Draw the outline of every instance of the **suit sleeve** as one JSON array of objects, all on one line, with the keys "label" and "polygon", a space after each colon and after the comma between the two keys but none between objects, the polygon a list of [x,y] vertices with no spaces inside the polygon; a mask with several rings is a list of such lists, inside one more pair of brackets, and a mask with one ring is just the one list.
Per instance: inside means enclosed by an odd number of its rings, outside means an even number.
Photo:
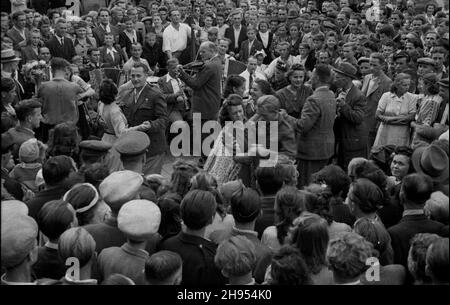
[{"label": "suit sleeve", "polygon": [[[165,100],[167,104],[174,104],[178,101],[176,101],[177,95],[173,93],[167,93],[163,91],[162,93]],[[160,87],[162,91],[164,87],[164,86],[162,82],[163,80],[163,78],[160,78],[159,82],[158,80],[159,89]]]},{"label": "suit sleeve", "polygon": [[309,97],[306,101],[301,114],[301,118],[297,120],[295,127],[301,133],[306,133],[313,127],[320,115],[320,108],[317,101],[313,98]]},{"label": "suit sleeve", "polygon": [[99,37],[97,28],[94,28],[92,31],[92,33],[96,41],[98,46],[101,46],[102,44],[100,40],[100,37]]},{"label": "suit sleeve", "polygon": [[151,126],[149,130],[147,131],[150,133],[155,133],[166,129],[167,126],[169,121],[168,119],[167,108],[166,103],[163,96],[159,91],[158,93],[156,93],[152,100],[154,104],[154,114],[156,118],[156,119],[151,121]]},{"label": "suit sleeve", "polygon": [[206,65],[204,69],[201,71],[194,77],[189,76],[185,71],[181,70],[180,78],[190,87],[195,90],[197,90],[201,88],[209,81],[211,77],[213,77],[214,72],[211,66],[207,65]]},{"label": "suit sleeve", "polygon": [[356,125],[360,124],[364,121],[366,103],[366,99],[365,97],[361,95],[355,103],[353,107],[352,107],[348,104],[343,105],[340,110],[341,115],[350,122],[355,124]]}]

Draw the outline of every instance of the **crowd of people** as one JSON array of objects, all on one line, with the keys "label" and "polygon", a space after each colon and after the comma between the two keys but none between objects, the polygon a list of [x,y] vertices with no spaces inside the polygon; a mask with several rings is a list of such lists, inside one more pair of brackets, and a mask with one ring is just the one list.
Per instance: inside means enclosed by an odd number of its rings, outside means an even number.
[{"label": "crowd of people", "polygon": [[[449,284],[449,1],[380,0],[366,1],[342,0],[211,0],[105,1],[106,6],[76,17],[65,8],[36,5],[39,1],[11,0],[11,7],[1,13],[1,155],[1,285],[179,285],[202,286],[243,285],[404,285]],[[201,127],[216,122],[219,131]]]}]

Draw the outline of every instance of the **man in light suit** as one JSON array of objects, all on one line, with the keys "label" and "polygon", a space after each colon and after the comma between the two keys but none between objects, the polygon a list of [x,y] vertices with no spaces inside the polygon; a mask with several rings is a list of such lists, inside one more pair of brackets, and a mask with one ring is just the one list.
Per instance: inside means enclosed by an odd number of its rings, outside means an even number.
[{"label": "man in light suit", "polygon": [[56,20],[55,29],[55,34],[50,40],[46,42],[46,46],[50,51],[52,57],[58,57],[63,58],[70,62],[76,54],[74,46],[72,40],[66,37],[65,37],[67,29],[67,24],[65,18],[60,18]]},{"label": "man in light suit", "polygon": [[356,157],[360,157],[367,158],[367,133],[364,121],[366,102],[366,98],[356,86],[351,81],[357,78],[357,68],[350,64],[344,62],[338,68],[334,68],[335,74],[335,85],[340,93],[337,98],[337,116],[335,122],[334,129],[336,137],[338,165],[345,170],[352,159]]},{"label": "man in light suit", "polygon": [[255,71],[257,67],[257,59],[252,56],[248,58],[247,69],[239,75],[241,76],[246,80],[245,85],[244,98],[248,98],[253,83],[256,79],[260,79],[267,80],[265,75]]},{"label": "man in light suit", "polygon": [[14,26],[6,32],[7,36],[12,39],[13,43],[13,49],[16,50],[20,50],[20,48],[26,46],[26,43],[29,37],[29,32],[27,28],[26,30],[26,14],[22,11],[18,11],[12,14],[12,19]]},{"label": "man in light suit", "polygon": [[367,106],[364,120],[366,124],[368,132],[368,139],[369,151],[373,144],[377,133],[378,125],[375,115],[379,100],[384,93],[389,91],[393,81],[383,72],[383,68],[385,65],[385,59],[381,53],[372,53],[370,57],[370,65],[372,72],[364,77],[363,83],[361,91],[367,97]]},{"label": "man in light suit", "polygon": [[299,135],[297,156],[298,170],[300,174],[298,181],[298,188],[302,187],[308,184],[312,174],[318,171],[329,163],[329,159],[334,155],[335,141],[335,137],[333,127],[336,116],[336,99],[334,94],[329,88],[332,77],[330,68],[326,65],[318,64],[313,72],[311,79],[312,88],[315,89],[314,94],[308,97],[302,110],[301,117],[298,119],[288,116],[289,121],[295,126],[296,131]]},{"label": "man in light suit", "polygon": [[[146,154],[146,162],[143,170],[145,175],[161,173],[166,145],[165,131],[168,123],[167,108],[164,96],[158,88],[147,83],[146,79],[149,72],[149,67],[142,62],[134,63],[131,72],[131,80],[132,86],[125,84],[120,87],[118,96],[123,97],[118,102],[122,106],[122,110],[128,122],[130,127],[139,125],[146,121],[150,121],[150,125],[146,132],[151,142],[150,147]],[[126,93],[122,93],[125,89]]]},{"label": "man in light suit", "polygon": [[233,25],[225,30],[225,38],[226,38],[230,39],[231,43],[230,44],[229,50],[235,54],[239,54],[239,53],[241,49],[242,42],[246,40],[248,38],[247,36],[247,32],[246,27],[242,25],[242,16],[240,12],[238,11],[233,12],[230,17],[233,18]]}]

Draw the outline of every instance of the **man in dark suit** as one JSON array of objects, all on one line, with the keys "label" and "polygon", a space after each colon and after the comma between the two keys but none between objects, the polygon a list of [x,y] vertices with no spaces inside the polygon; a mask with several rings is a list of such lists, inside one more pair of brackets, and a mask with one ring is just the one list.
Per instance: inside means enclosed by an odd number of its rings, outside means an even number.
[{"label": "man in dark suit", "polygon": [[76,54],[74,46],[72,40],[66,37],[65,37],[67,29],[67,24],[65,18],[60,18],[56,20],[55,29],[55,34],[50,40],[46,42],[46,45],[50,51],[52,57],[58,57],[63,58],[70,62]]},{"label": "man in dark suit", "polygon": [[121,102],[123,112],[127,119],[130,127],[139,125],[146,121],[150,121],[150,126],[146,132],[150,139],[150,147],[146,155],[146,163],[144,166],[144,174],[160,174],[162,169],[164,155],[166,146],[165,132],[168,122],[167,107],[162,93],[158,88],[147,83],[146,80],[149,70],[148,66],[142,63],[135,63],[131,71],[131,77],[132,87],[126,84],[122,86],[124,90],[129,90],[129,94],[122,95],[126,98]]},{"label": "man in dark suit", "polygon": [[326,165],[334,153],[335,141],[335,137],[333,127],[336,115],[336,101],[334,93],[329,88],[332,76],[330,68],[326,65],[320,64],[316,66],[312,75],[311,82],[312,86],[315,90],[313,94],[306,101],[303,107],[300,119],[294,119],[293,122],[296,130],[299,134],[298,150],[297,159],[300,176],[298,180],[298,188],[308,184],[312,174],[316,172]]},{"label": "man in dark suit", "polygon": [[12,21],[14,25],[11,29],[9,29],[6,33],[7,36],[12,39],[13,43],[13,49],[16,50],[20,50],[20,48],[25,46],[27,41],[29,37],[29,32],[27,28],[26,30],[26,14],[22,11],[18,11],[12,14]]},{"label": "man in dark suit", "polygon": [[356,78],[357,68],[349,63],[342,63],[339,67],[334,69],[335,73],[335,85],[341,93],[337,98],[337,106],[338,112],[334,127],[336,137],[338,165],[345,170],[352,159],[356,157],[367,157],[367,134],[364,123],[364,119],[366,103],[366,98],[357,87],[353,85],[352,80]]},{"label": "man in dark suit", "polygon": [[363,82],[361,91],[367,97],[367,105],[364,120],[366,124],[368,132],[368,148],[371,148],[374,142],[377,133],[378,125],[375,115],[379,100],[384,93],[389,91],[392,83],[392,80],[382,71],[385,64],[385,59],[381,53],[372,53],[370,59],[370,64],[372,71],[372,73],[365,76]]},{"label": "man in dark suit", "polygon": [[243,42],[239,53],[237,57],[235,58],[237,59],[245,63],[246,63],[249,57],[252,56],[258,51],[262,50],[263,48],[262,42],[258,41],[256,38],[256,29],[252,27],[248,27],[250,28],[247,28],[247,35],[248,39]]},{"label": "man in dark suit", "polygon": [[105,34],[108,33],[112,33],[113,36],[116,43],[118,42],[118,38],[119,32],[118,28],[110,23],[110,13],[108,9],[106,8],[102,8],[99,10],[99,14],[98,16],[100,21],[99,25],[92,30],[93,35],[96,40],[97,44],[98,47],[103,46],[105,43]]},{"label": "man in dark suit", "polygon": [[225,30],[225,34],[224,35],[226,39],[227,37],[231,41],[229,50],[235,54],[239,54],[239,53],[241,49],[242,42],[246,40],[247,38],[247,34],[246,27],[242,25],[242,16],[240,12],[236,11],[232,13],[231,12],[230,16],[233,20],[233,25]]},{"label": "man in dark suit", "polygon": [[410,239],[419,233],[431,233],[440,234],[444,225],[438,222],[428,219],[424,213],[424,207],[426,202],[431,196],[433,189],[433,182],[430,177],[422,174],[412,174],[405,177],[402,181],[402,185],[400,193],[400,200],[404,207],[403,217],[399,223],[389,228],[388,231],[391,237],[394,254],[394,264],[401,264],[407,268],[407,260],[410,247]]}]

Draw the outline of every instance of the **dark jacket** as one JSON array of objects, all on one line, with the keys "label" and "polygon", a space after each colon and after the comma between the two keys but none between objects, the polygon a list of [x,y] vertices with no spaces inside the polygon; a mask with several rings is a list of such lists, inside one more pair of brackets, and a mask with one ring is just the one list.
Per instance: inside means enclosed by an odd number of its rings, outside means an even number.
[{"label": "dark jacket", "polygon": [[440,234],[444,225],[438,222],[429,219],[423,214],[419,215],[410,215],[404,216],[400,222],[397,225],[387,228],[392,240],[392,244],[394,252],[394,264],[400,264],[407,268],[407,262],[408,254],[410,247],[410,241],[412,237],[419,233],[429,233]]},{"label": "dark jacket", "polygon": [[306,60],[304,65],[306,70],[309,71],[313,71],[313,68],[314,70],[316,64],[316,60],[315,51],[313,50],[311,50]]},{"label": "dark jacket", "polygon": [[[14,28],[16,27],[12,27],[6,32],[6,36],[8,36],[13,42],[13,49],[16,50],[20,50],[20,48],[18,45],[20,42],[24,41],[24,39],[22,35]],[[28,29],[25,29],[25,40],[27,40],[29,39],[30,33]]]},{"label": "dark jacket", "polygon": [[[131,58],[131,47],[133,43],[132,42],[128,37],[124,31],[119,34],[119,43],[121,47],[126,49],[126,51],[128,58]],[[143,37],[141,32],[137,31],[136,32],[137,42],[139,42],[142,46],[143,44]]]},{"label": "dark jacket", "polygon": [[266,53],[266,57],[264,58],[263,63],[264,64],[269,65],[272,60],[273,59],[270,54],[271,54],[271,48],[273,40],[273,33],[271,32],[269,32],[268,43],[267,47],[264,47],[264,45],[262,42],[262,39],[258,31],[257,35],[257,39],[262,43],[264,52]]},{"label": "dark jacket", "polygon": [[367,130],[369,134],[369,146],[372,146],[374,140],[377,132],[378,126],[378,122],[376,119],[375,115],[379,100],[384,93],[389,91],[393,81],[382,72],[376,81],[374,85],[369,92],[369,84],[372,74],[366,75],[363,80],[361,91],[366,97],[367,103],[364,121],[365,121]]},{"label": "dark jacket", "polygon": [[23,47],[21,48],[21,52],[22,64],[25,64],[30,61],[35,60],[39,60],[38,54],[36,54],[32,47],[28,45],[28,46]]},{"label": "dark jacket", "polygon": [[62,198],[69,188],[65,186],[62,185],[54,187],[38,192],[34,198],[24,203],[28,206],[29,213],[27,214],[35,219],[36,219],[39,212],[42,207],[48,202],[54,200],[58,200]]},{"label": "dark jacket", "polygon": [[46,246],[38,247],[38,259],[36,263],[32,266],[34,274],[38,279],[43,278],[48,278],[57,280],[64,276],[66,271],[66,266],[64,262],[60,257],[57,249],[50,248]]},{"label": "dark jacket", "polygon": [[147,156],[154,156],[163,153],[165,150],[166,145],[165,132],[168,122],[167,106],[162,93],[157,87],[147,84],[146,84],[136,103],[134,101],[134,89],[131,89],[127,99],[126,99],[122,105],[122,110],[128,122],[130,127],[141,125],[145,121],[150,121],[151,125],[150,129],[146,132],[150,139],[150,147]]},{"label": "dark jacket", "polygon": [[250,56],[252,56],[258,51],[263,49],[263,45],[262,42],[261,42],[256,39],[253,42],[250,52],[249,51],[249,40],[246,40],[242,42],[241,48],[239,54],[239,61],[246,62]]},{"label": "dark jacket", "polygon": [[160,77],[158,81],[158,85],[162,92],[166,101],[167,105],[167,110],[168,114],[169,114],[174,111],[179,111],[182,115],[185,111],[185,107],[186,108],[183,102],[177,101],[177,97],[174,93],[173,87],[171,83],[167,81],[167,74],[161,77]]},{"label": "dark jacket", "polygon": [[265,197],[261,197],[261,213],[256,220],[255,225],[255,230],[258,234],[258,238],[261,238],[264,231],[267,227],[274,225],[275,219],[275,213],[274,209],[275,201],[275,197],[273,196],[263,196]]},{"label": "dark jacket", "polygon": [[[230,27],[225,30],[225,32],[224,37],[230,39],[231,41],[229,49],[230,52],[235,52],[233,53],[238,54],[240,52],[243,41],[247,40],[247,31],[246,27],[242,25],[240,30],[239,37],[236,38],[234,33],[234,27],[232,24]],[[238,43],[238,47],[236,49],[235,46],[236,40],[237,38]]]},{"label": "dark jacket", "polygon": [[9,174],[6,170],[2,168],[1,173],[1,179],[5,181],[0,186],[5,188],[5,190],[17,200],[21,201],[24,195],[24,193],[21,184],[17,181],[9,176]]},{"label": "dark jacket", "polygon": [[100,54],[100,59],[99,61],[102,68],[111,68],[113,67],[118,68],[122,66],[124,61],[123,51],[119,48],[114,47],[114,49],[118,52],[114,52],[114,60],[111,55],[107,53],[107,48],[108,47],[104,46],[99,48]]},{"label": "dark jacket", "polygon": [[221,272],[214,263],[214,259],[218,245],[210,241],[200,237],[187,234],[183,232],[181,232],[174,237],[170,238],[163,242],[160,248],[178,253],[181,257],[183,261],[182,285],[197,286],[220,286],[225,285],[226,281]]},{"label": "dark jacket", "polygon": [[62,47],[59,41],[56,37],[57,36],[53,36],[50,40],[45,43],[46,47],[48,47],[53,58],[56,57],[60,57],[65,59],[71,63],[72,59],[76,54],[76,53],[72,40],[66,37],[64,37],[64,44]]},{"label": "dark jacket", "polygon": [[334,130],[338,147],[337,153],[339,159],[338,164],[345,169],[350,161],[356,157],[367,157],[367,133],[364,121],[366,103],[366,99],[359,89],[353,85],[352,86],[346,97],[344,105],[339,110],[339,114],[335,121]]},{"label": "dark jacket", "polygon": [[155,66],[158,64],[160,69],[165,69],[167,60],[166,58],[166,54],[162,51],[162,45],[161,43],[157,41],[154,46],[151,46],[147,43],[144,44],[143,49],[142,55],[141,57],[147,60],[152,70],[155,70]]},{"label": "dark jacket", "polygon": [[[92,33],[95,39],[96,39],[97,45],[99,47],[104,45],[104,39],[106,32],[102,26],[98,25],[98,26],[92,29]],[[111,32],[114,36],[115,41],[118,42],[117,39],[118,34],[119,36],[119,31],[117,27],[111,24],[109,24]]]},{"label": "dark jacket", "polygon": [[308,97],[302,111],[300,119],[292,121],[298,133],[299,131],[298,153],[297,157],[304,160],[323,160],[331,158],[334,153],[335,138],[333,128],[336,115],[336,100],[333,92],[326,87],[320,87],[314,91],[313,95]]},{"label": "dark jacket", "polygon": [[181,70],[180,77],[186,84],[193,89],[192,106],[192,112],[201,113],[201,120],[216,120],[218,115],[221,101],[221,90],[222,68],[220,59],[216,57],[209,61],[204,65],[203,69],[199,71],[195,77],[189,76],[185,71]]}]

